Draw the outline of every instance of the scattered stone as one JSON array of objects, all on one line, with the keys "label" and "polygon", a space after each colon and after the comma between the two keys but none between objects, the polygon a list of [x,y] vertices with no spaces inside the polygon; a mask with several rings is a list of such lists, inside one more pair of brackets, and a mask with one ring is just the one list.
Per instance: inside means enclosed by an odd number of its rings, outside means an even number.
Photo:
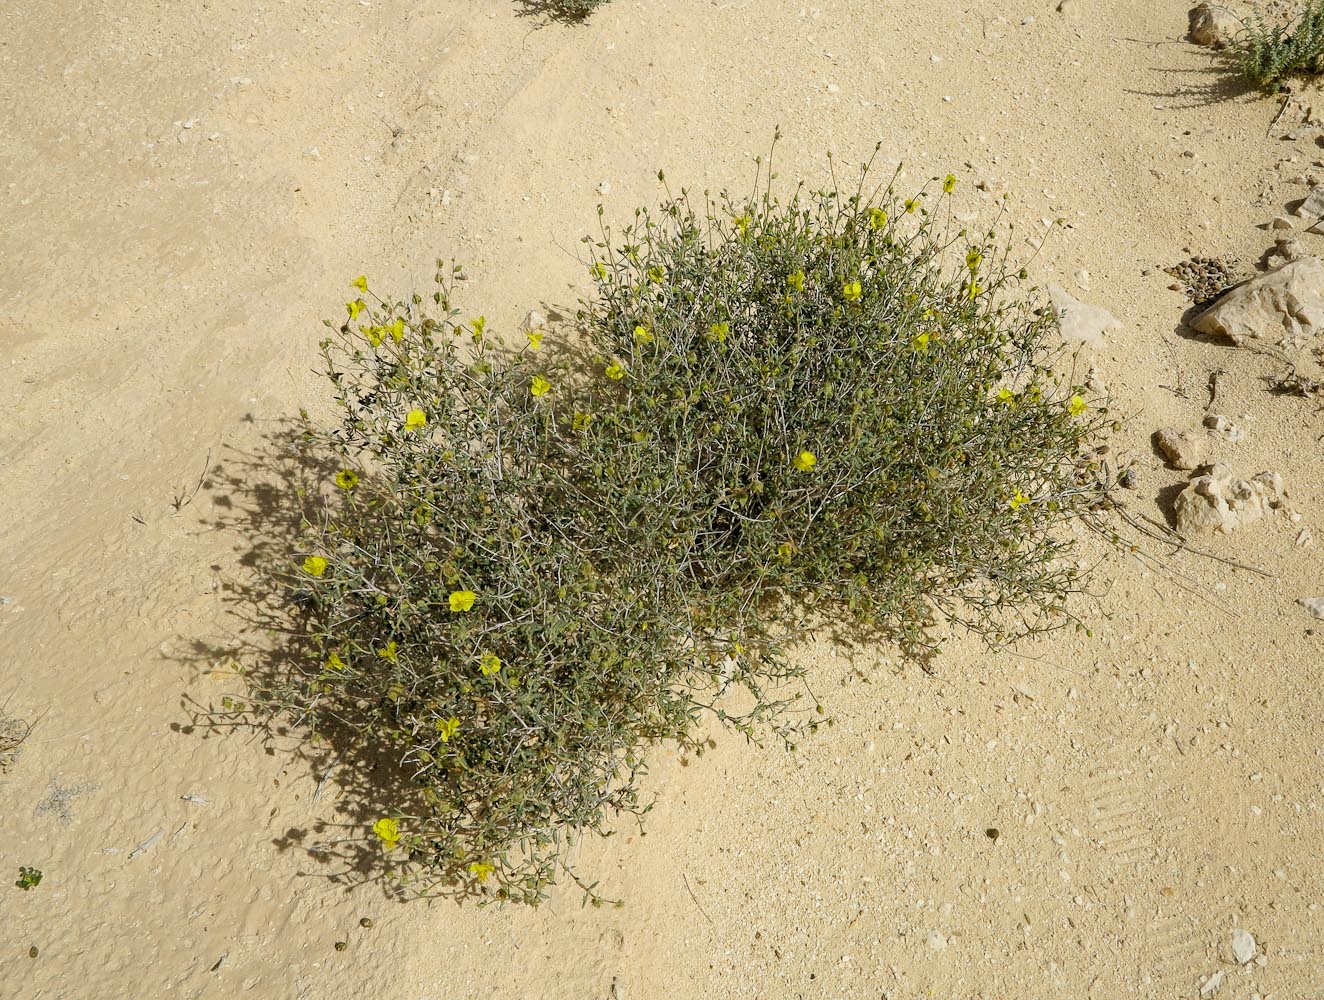
[{"label": "scattered stone", "polygon": [[1054,316],[1058,320],[1059,330],[1064,341],[1097,349],[1102,346],[1104,333],[1111,329],[1121,328],[1122,323],[1101,307],[1080,302],[1058,285],[1050,283],[1047,288]]},{"label": "scattered stone", "polygon": [[1240,27],[1238,19],[1226,8],[1201,3],[1189,11],[1188,38],[1197,45],[1222,48],[1228,44],[1227,40],[1236,34]]},{"label": "scattered stone", "polygon": [[1178,532],[1184,536],[1214,532],[1227,533],[1260,519],[1271,510],[1280,506],[1284,493],[1282,478],[1277,472],[1262,472],[1248,480],[1238,479],[1227,465],[1215,464],[1204,474],[1193,477],[1176,499],[1174,507]]},{"label": "scattered stone", "polygon": [[1295,545],[1302,548],[1309,547],[1313,541],[1313,534],[1309,527],[1303,527],[1299,532],[1295,540]]},{"label": "scattered stone", "polygon": [[1302,202],[1293,212],[1297,217],[1319,219],[1324,216],[1324,186],[1314,186]]},{"label": "scattered stone", "polygon": [[535,309],[528,312],[520,325],[521,332],[527,333],[546,329],[548,320],[544,313]]},{"label": "scattered stone", "polygon": [[1081,11],[1079,3],[1075,0],[1063,0],[1057,5],[1056,11],[1068,17],[1075,18],[1080,16]]},{"label": "scattered stone", "polygon": [[946,948],[948,943],[947,938],[939,931],[935,929],[928,934],[927,941],[928,946],[931,950],[940,951]]},{"label": "scattered stone", "polygon": [[1231,948],[1234,958],[1238,964],[1244,965],[1250,962],[1255,958],[1257,951],[1257,944],[1252,934],[1241,928],[1234,928],[1231,933]]},{"label": "scattered stone", "polygon": [[1285,216],[1278,216],[1273,219],[1270,224],[1270,228],[1274,230],[1290,230],[1295,227],[1291,219]]},{"label": "scattered stone", "polygon": [[1134,489],[1138,486],[1138,476],[1134,468],[1129,466],[1121,472],[1118,478],[1118,482],[1123,488]]},{"label": "scattered stone", "polygon": [[1299,239],[1295,237],[1280,237],[1275,240],[1275,245],[1267,254],[1272,257],[1279,257],[1286,261],[1295,261],[1307,255]]},{"label": "scattered stone", "polygon": [[1256,341],[1285,339],[1303,334],[1312,335],[1324,322],[1324,261],[1312,256],[1303,256],[1248,280],[1232,289],[1217,302],[1192,320],[1190,326],[1198,332],[1226,337],[1239,346]]},{"label": "scattered stone", "polygon": [[1199,991],[1200,997],[1204,998],[1211,996],[1222,986],[1225,975],[1225,971],[1220,969],[1211,974],[1200,986]]},{"label": "scattered stone", "polygon": [[1324,596],[1317,596],[1315,597],[1299,599],[1297,603],[1303,607],[1310,614],[1314,617],[1319,619],[1324,620]]},{"label": "scattered stone", "polygon": [[1154,442],[1173,468],[1181,470],[1192,470],[1200,466],[1204,461],[1202,443],[1191,433],[1170,428],[1164,428],[1155,432]]},{"label": "scattered stone", "polygon": [[1203,419],[1203,426],[1212,431],[1225,435],[1229,441],[1235,443],[1243,440],[1245,436],[1244,431],[1231,422],[1226,416],[1219,414],[1207,414]]}]

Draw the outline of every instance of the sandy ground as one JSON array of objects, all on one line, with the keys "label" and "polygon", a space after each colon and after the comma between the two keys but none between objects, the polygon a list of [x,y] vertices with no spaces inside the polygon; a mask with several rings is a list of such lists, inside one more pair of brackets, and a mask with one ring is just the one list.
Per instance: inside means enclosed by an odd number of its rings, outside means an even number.
[{"label": "sandy ground", "polygon": [[[19,762],[0,782],[0,995],[18,998],[810,998],[1191,998],[1220,971],[1215,997],[1292,1000],[1324,994],[1324,688],[1324,634],[1294,601],[1324,591],[1318,550],[1292,544],[1302,526],[1324,539],[1324,420],[1311,403],[1264,392],[1265,359],[1178,332],[1185,301],[1159,268],[1195,253],[1256,259],[1271,241],[1261,227],[1306,190],[1289,178],[1318,171],[1313,139],[1265,138],[1276,105],[1227,84],[1211,54],[1184,41],[1185,5],[1084,0],[958,5],[615,0],[584,26],[546,25],[506,0],[166,4],[27,0],[0,10],[0,399],[0,702],[11,717],[42,719]],[[1199,427],[1208,372],[1223,368],[1218,406],[1248,432],[1218,451],[1243,474],[1277,468],[1301,521],[1280,514],[1210,546],[1271,576],[1152,546],[1162,565],[1113,554],[1080,607],[1096,635],[1061,637],[999,654],[957,640],[931,678],[876,651],[848,663],[827,646],[805,651],[835,724],[791,756],[714,732],[718,750],[692,762],[662,751],[649,785],[660,797],[646,829],[583,845],[579,861],[627,905],[592,910],[569,888],[539,911],[389,902],[375,884],[351,888],[306,853],[307,830],[353,813],[336,773],[314,799],[321,772],[287,745],[191,731],[189,706],[241,690],[225,651],[245,641],[223,598],[254,541],[234,524],[235,497],[216,474],[178,511],[210,464],[234,473],[280,417],[320,401],[314,346],[357,273],[400,292],[426,287],[437,254],[468,263],[465,300],[506,331],[531,307],[572,304],[586,276],[575,252],[601,201],[615,220],[657,197],[655,170],[696,189],[744,184],[779,123],[782,174],[825,180],[828,153],[858,163],[878,141],[914,184],[952,169],[967,211],[994,212],[975,182],[1010,192],[1017,247],[1037,246],[1045,217],[1066,219],[1033,268],[1124,320],[1095,362],[1129,418],[1115,448],[1138,463],[1133,509],[1161,518],[1156,497],[1183,479],[1152,453],[1148,435],[1160,424]],[[1228,944],[1234,926],[1253,932],[1262,958],[1238,967]],[[42,869],[44,882],[26,894],[10,885],[22,864]]]}]

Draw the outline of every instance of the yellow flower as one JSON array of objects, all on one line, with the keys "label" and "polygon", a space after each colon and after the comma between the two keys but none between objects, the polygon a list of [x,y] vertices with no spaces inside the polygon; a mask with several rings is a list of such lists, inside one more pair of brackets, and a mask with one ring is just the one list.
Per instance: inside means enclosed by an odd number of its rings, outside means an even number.
[{"label": "yellow flower", "polygon": [[870,225],[876,230],[881,230],[888,224],[888,217],[887,212],[880,208],[875,207],[870,209],[869,213],[870,221]]},{"label": "yellow flower", "polygon": [[1017,489],[1016,493],[1009,501],[1009,505],[1013,511],[1021,506],[1029,502],[1030,498]]},{"label": "yellow flower", "polygon": [[400,838],[399,824],[395,819],[383,817],[377,820],[372,827],[373,832],[381,839],[385,850],[393,850],[399,842]]},{"label": "yellow flower", "polygon": [[494,675],[500,671],[503,665],[501,659],[491,652],[484,652],[480,658],[479,664],[481,673],[485,676],[490,676]]},{"label": "yellow flower", "polygon": [[346,662],[342,659],[338,652],[333,651],[328,658],[326,665],[328,669],[339,671],[345,670],[347,666]]},{"label": "yellow flower", "polygon": [[664,267],[660,266],[653,266],[648,269],[647,274],[648,278],[655,283],[659,283],[664,279],[666,272]]},{"label": "yellow flower", "polygon": [[817,458],[813,452],[808,450],[801,450],[794,458],[792,464],[797,470],[806,472],[812,470],[815,466],[817,462]]},{"label": "yellow flower", "polygon": [[544,331],[527,331],[526,334],[531,350],[536,351],[540,349],[545,333]]},{"label": "yellow flower", "polygon": [[360,298],[346,304],[347,311],[351,320],[356,320],[358,316],[366,307],[366,303]]},{"label": "yellow flower", "polygon": [[383,648],[376,650],[378,657],[393,663],[397,662],[398,645],[393,639]]},{"label": "yellow flower", "polygon": [[633,331],[633,337],[636,343],[641,345],[645,345],[654,342],[654,335],[645,327],[641,325],[637,325]]},{"label": "yellow flower", "polygon": [[1079,416],[1089,409],[1084,399],[1079,395],[1073,395],[1069,401],[1068,408],[1072,417]]},{"label": "yellow flower", "polygon": [[467,867],[468,871],[480,882],[485,882],[490,875],[494,872],[495,868],[490,864],[478,862],[472,862]]},{"label": "yellow flower", "polygon": [[709,328],[709,338],[718,342],[725,342],[730,331],[730,326],[728,322],[723,321],[711,324]]},{"label": "yellow flower", "polygon": [[405,324],[403,318],[397,318],[389,328],[393,340],[398,343],[403,340]]},{"label": "yellow flower", "polygon": [[322,577],[329,565],[328,561],[325,557],[318,555],[311,555],[306,557],[303,563],[303,568],[305,572],[314,577]]},{"label": "yellow flower", "polygon": [[590,270],[592,275],[600,281],[606,277],[606,270],[605,265],[601,262],[595,262]]},{"label": "yellow flower", "polygon": [[368,289],[367,279],[365,275],[360,275],[351,283],[353,287],[356,287],[361,293],[367,293]]},{"label": "yellow flower", "polygon": [[354,489],[359,481],[359,476],[353,470],[342,470],[335,476],[335,484],[340,488],[347,491]]},{"label": "yellow flower", "polygon": [[624,378],[626,371],[624,367],[618,362],[613,362],[606,368],[605,373],[607,377],[613,380],[620,380]]},{"label": "yellow flower", "polygon": [[480,316],[471,321],[473,339],[477,341],[482,339],[484,333],[486,321],[485,316]]},{"label": "yellow flower", "polygon": [[919,198],[907,199],[904,202],[904,208],[907,214],[913,214],[919,206]]},{"label": "yellow flower", "polygon": [[587,430],[595,416],[591,413],[577,412],[573,415],[572,422],[572,429],[578,432]]},{"label": "yellow flower", "polygon": [[943,182],[942,188],[944,192],[950,194],[954,189],[957,183],[956,177],[949,173],[945,178]]},{"label": "yellow flower", "polygon": [[452,612],[466,612],[472,609],[475,602],[476,596],[475,592],[464,590],[452,592],[449,596],[449,607]]},{"label": "yellow flower", "polygon": [[439,719],[434,723],[442,742],[447,744],[460,728],[460,722],[456,717],[452,716],[448,719],[444,720]]},{"label": "yellow flower", "polygon": [[412,431],[421,429],[427,424],[427,418],[425,412],[421,409],[415,408],[408,412],[404,425],[406,430]]},{"label": "yellow flower", "polygon": [[927,351],[931,337],[931,333],[925,332],[913,337],[911,343],[913,349],[920,352]]},{"label": "yellow flower", "polygon": [[858,302],[862,296],[862,287],[860,281],[856,281],[844,282],[842,286],[842,292],[845,299],[851,302]]},{"label": "yellow flower", "polygon": [[1004,387],[998,391],[995,397],[998,401],[1004,405],[1010,406],[1014,405],[1016,397],[1014,393],[1008,388]]},{"label": "yellow flower", "polygon": [[546,378],[541,375],[537,375],[531,378],[529,392],[535,397],[541,397],[551,390],[552,386],[550,382]]},{"label": "yellow flower", "polygon": [[803,291],[805,283],[806,277],[803,270],[798,270],[787,277],[787,284],[797,292]]},{"label": "yellow flower", "polygon": [[784,562],[788,562],[794,553],[795,547],[790,541],[784,541],[777,546],[777,555],[780,560]]},{"label": "yellow flower", "polygon": [[969,299],[974,300],[983,290],[983,286],[979,285],[972,277],[967,289],[967,295]]},{"label": "yellow flower", "polygon": [[749,227],[752,221],[752,217],[748,214],[744,214],[734,219],[735,224],[742,238],[748,236]]},{"label": "yellow flower", "polygon": [[360,325],[360,330],[368,341],[372,347],[378,347],[383,343],[385,330],[383,327],[377,326],[365,327]]}]

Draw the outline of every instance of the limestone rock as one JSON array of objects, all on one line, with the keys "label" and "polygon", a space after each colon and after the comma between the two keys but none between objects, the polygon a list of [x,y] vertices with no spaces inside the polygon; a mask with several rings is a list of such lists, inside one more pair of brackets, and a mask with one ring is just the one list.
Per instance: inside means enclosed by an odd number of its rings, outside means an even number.
[{"label": "limestone rock", "polygon": [[1078,344],[1097,349],[1102,346],[1104,333],[1111,329],[1120,328],[1122,323],[1101,307],[1081,302],[1073,297],[1060,286],[1050,282],[1047,288],[1053,313],[1058,322],[1061,338],[1068,343]]},{"label": "limestone rock", "polygon": [[1315,596],[1317,597],[1304,598],[1298,599],[1298,604],[1302,606],[1306,611],[1314,617],[1319,619],[1324,620],[1324,596]]},{"label": "limestone rock", "polygon": [[1189,23],[1188,36],[1190,40],[1199,45],[1222,48],[1228,44],[1228,40],[1240,29],[1240,23],[1234,14],[1226,8],[1201,3],[1189,11]]},{"label": "limestone rock", "polygon": [[1324,186],[1315,186],[1310,191],[1302,203],[1293,211],[1298,217],[1318,219],[1324,216]]},{"label": "limestone rock", "polygon": [[1177,498],[1174,505],[1178,532],[1184,536],[1213,532],[1228,533],[1261,518],[1280,505],[1284,495],[1283,479],[1277,472],[1262,472],[1248,480],[1239,479],[1227,465],[1215,464],[1206,473],[1193,477]]},{"label": "limestone rock", "polygon": [[1171,428],[1163,428],[1155,432],[1154,439],[1157,446],[1173,468],[1181,470],[1192,470],[1203,464],[1203,445],[1193,434]]},{"label": "limestone rock", "polygon": [[1216,303],[1193,319],[1189,325],[1197,332],[1225,336],[1239,346],[1254,341],[1276,341],[1312,335],[1324,324],[1324,261],[1312,256],[1303,256],[1241,283],[1230,290]]},{"label": "limestone rock", "polygon": [[1254,960],[1257,950],[1257,944],[1252,934],[1242,928],[1234,928],[1231,933],[1231,949],[1235,960],[1242,966]]}]

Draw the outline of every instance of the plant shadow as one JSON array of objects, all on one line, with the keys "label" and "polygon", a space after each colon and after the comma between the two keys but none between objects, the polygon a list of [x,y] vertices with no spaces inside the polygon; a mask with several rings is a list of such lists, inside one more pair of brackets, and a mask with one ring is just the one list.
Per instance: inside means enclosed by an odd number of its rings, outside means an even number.
[{"label": "plant shadow", "polygon": [[[288,829],[271,843],[281,851],[300,851],[316,866],[301,874],[326,879],[349,892],[375,883],[386,897],[404,900],[420,894],[417,885],[406,889],[392,874],[391,858],[371,830],[380,817],[420,812],[424,807],[421,794],[397,759],[385,749],[371,746],[329,705],[291,719],[257,710],[254,695],[275,692],[312,677],[321,654],[307,636],[307,591],[283,583],[298,552],[303,518],[313,515],[313,503],[340,467],[316,448],[295,420],[277,421],[251,453],[233,449],[212,470],[208,480],[213,507],[222,512],[207,524],[238,539],[240,572],[221,585],[235,638],[218,642],[191,638],[175,658],[192,666],[199,678],[209,665],[222,661],[242,676],[249,694],[219,698],[185,692],[180,702],[189,722],[171,726],[176,732],[208,739],[247,733],[260,740],[268,756],[286,756],[319,780],[309,799],[321,805],[322,817]],[[422,895],[462,898],[474,894],[457,885],[428,885]]]}]

